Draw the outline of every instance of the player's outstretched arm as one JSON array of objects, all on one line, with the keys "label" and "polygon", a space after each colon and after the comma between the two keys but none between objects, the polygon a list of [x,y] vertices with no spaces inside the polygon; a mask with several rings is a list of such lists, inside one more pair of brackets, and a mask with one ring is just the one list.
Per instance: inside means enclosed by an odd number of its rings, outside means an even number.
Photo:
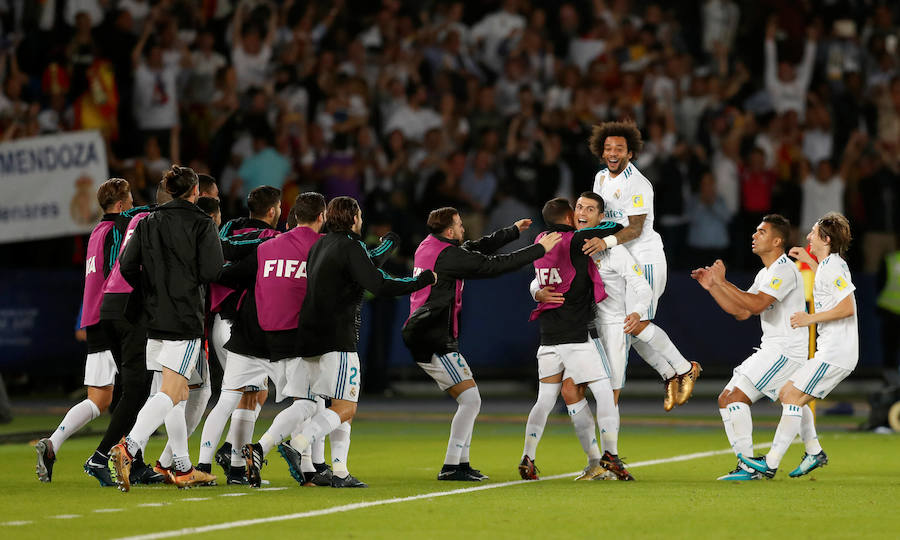
[{"label": "player's outstretched arm", "polygon": [[790,320],[792,328],[804,327],[820,323],[833,321],[853,316],[855,312],[854,300],[855,296],[852,292],[842,300],[832,309],[811,314],[804,312],[797,312],[792,315]]},{"label": "player's outstretched arm", "polygon": [[468,251],[475,252],[485,255],[491,255],[507,244],[519,238],[521,232],[529,227],[531,223],[531,219],[524,219],[518,221],[511,226],[500,229],[489,235],[484,236],[477,240],[473,240],[467,241],[462,244],[462,248]]},{"label": "player's outstretched arm", "polygon": [[[488,255],[466,249],[447,249],[438,256],[437,266],[442,274],[454,279],[474,279],[489,278],[516,270],[540,258],[560,240],[561,236],[557,233],[551,233],[543,237],[540,242],[520,249],[509,254]],[[545,245],[553,243],[549,247]]]},{"label": "player's outstretched arm", "polygon": [[720,260],[716,260],[713,266],[709,267],[712,278],[716,285],[717,293],[719,288],[722,294],[732,303],[747,311],[752,315],[758,315],[772,304],[777,298],[763,292],[752,292],[744,291],[725,279],[725,264]]},{"label": "player's outstretched arm", "polygon": [[347,267],[354,281],[376,296],[402,296],[420,290],[437,282],[437,274],[429,270],[422,271],[417,277],[399,278],[393,277],[375,266],[370,258],[366,249],[358,242],[353,242],[356,246],[347,250]]},{"label": "player's outstretched arm", "polygon": [[368,254],[373,263],[377,268],[381,268],[390,258],[395,253],[399,246],[400,242],[400,238],[398,234],[392,231],[381,238],[381,244],[370,250],[368,250]]},{"label": "player's outstretched arm", "polygon": [[626,243],[640,236],[646,219],[646,214],[628,216],[629,220],[629,224],[621,230],[611,235],[612,239],[608,236],[601,238],[592,238],[585,241],[582,250],[585,254],[590,255],[597,253],[614,246]]}]

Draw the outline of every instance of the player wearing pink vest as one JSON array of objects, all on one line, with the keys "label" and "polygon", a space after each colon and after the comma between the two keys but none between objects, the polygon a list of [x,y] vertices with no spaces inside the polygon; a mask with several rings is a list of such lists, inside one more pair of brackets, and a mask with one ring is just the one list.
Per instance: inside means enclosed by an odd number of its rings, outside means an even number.
[{"label": "player wearing pink vest", "polygon": [[410,298],[410,316],[402,330],[403,339],[419,366],[445,391],[459,403],[453,420],[445,460],[437,480],[480,481],[488,477],[470,466],[469,451],[475,418],[480,410],[481,398],[469,367],[459,350],[459,320],[462,304],[463,280],[494,277],[526,266],[552,249],[559,241],[559,234],[546,235],[539,243],[508,254],[494,254],[501,247],[518,238],[521,232],[530,226],[532,220],[524,219],[479,240],[462,242],[465,230],[457,209],[446,207],[431,211],[427,224],[431,234],[417,247],[413,272],[434,271],[439,277],[437,283],[412,294]]},{"label": "player wearing pink vest", "polygon": [[103,288],[118,253],[118,241],[121,237],[121,231],[116,228],[116,219],[120,213],[133,207],[129,183],[121,178],[112,178],[102,184],[97,193],[98,202],[104,213],[103,217],[91,233],[87,249],[81,327],[86,330],[88,351],[85,367],[84,383],[89,397],[70,409],[58,427],[50,437],[41,439],[34,447],[37,453],[36,473],[42,482],[50,482],[57,453],[66,439],[108,408],[112,400],[114,383],[118,370],[106,333],[100,322],[100,308],[103,297]]}]

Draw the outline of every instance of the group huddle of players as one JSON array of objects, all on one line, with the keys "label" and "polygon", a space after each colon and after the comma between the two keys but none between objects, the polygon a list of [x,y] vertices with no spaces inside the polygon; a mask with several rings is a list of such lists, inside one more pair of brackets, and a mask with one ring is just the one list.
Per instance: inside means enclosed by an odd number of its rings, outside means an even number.
[{"label": "group huddle of players", "polygon": [[[536,277],[531,286],[540,333],[537,400],[528,417],[519,472],[523,479],[537,479],[536,450],[548,418],[561,392],[588,463],[576,480],[634,479],[618,456],[619,401],[631,346],[665,382],[665,411],[689,400],[701,366],[684,358],[663,330],[652,322],[668,276],[661,238],[653,229],[653,188],[631,161],[641,147],[640,133],[632,123],[609,123],[594,127],[590,149],[605,162],[592,187],[573,203],[561,197],[546,202],[541,215],[547,227],[532,245],[507,254],[497,252],[533,223],[526,218],[480,239],[466,241],[461,215],[453,208],[433,209],[427,220],[428,235],[415,252],[413,277],[395,278],[380,269],[397,247],[398,237],[390,232],[371,250],[361,241],[362,213],[356,200],[339,196],[327,203],[320,193],[300,193],[287,218],[287,231],[279,233],[281,191],[265,185],[248,194],[249,216],[221,225],[214,179],[174,165],[161,181],[156,206],[133,208],[128,181],[111,178],[97,192],[104,216],[89,237],[81,323],[89,345],[84,377],[89,397],[69,410],[54,434],[36,443],[38,479],[50,483],[56,455],[67,438],[110,406],[116,376],[122,392],[106,433],[83,469],[102,484],[128,491],[133,484],[171,483],[179,487],[214,484],[213,460],[224,469],[227,483],[260,486],[267,453],[276,448],[301,486],[367,487],[348,471],[351,426],[360,393],[361,368],[357,348],[364,290],[378,296],[410,295],[410,313],[401,334],[416,363],[458,403],[438,481],[483,481],[489,477],[470,465],[470,445],[482,397],[458,345],[464,280],[488,278],[533,265]],[[851,241],[846,217],[829,213],[818,222],[808,236],[810,251],[792,247],[789,254],[816,270],[815,315],[805,312],[800,274],[785,252],[791,227],[781,215],[766,216],[753,236],[752,248],[765,264],[748,292],[728,283],[721,260],[691,273],[725,311],[740,319],[759,314],[764,335],[760,349],[738,367],[718,401],[725,429],[739,466],[720,480],[750,480],[773,477],[788,446],[799,432],[807,446],[805,456],[790,476],[800,476],[828,462],[817,439],[809,401],[826,396],[855,367],[858,354],[854,289],[843,255]],[[754,458],[749,405],[764,396],[783,401],[784,411],[769,455]],[[198,462],[191,461],[187,440],[200,423],[211,396],[207,350],[211,345],[224,369],[221,391],[203,426]],[[291,400],[257,442],[251,438],[271,381],[276,401]],[[152,467],[143,460],[147,440],[165,423],[168,443]],[[819,348],[814,358],[806,360],[807,325],[818,324]],[[331,438],[331,467],[325,462],[324,437]],[[585,389],[594,396],[596,414],[592,416]],[[218,446],[230,418],[225,445]]]}]

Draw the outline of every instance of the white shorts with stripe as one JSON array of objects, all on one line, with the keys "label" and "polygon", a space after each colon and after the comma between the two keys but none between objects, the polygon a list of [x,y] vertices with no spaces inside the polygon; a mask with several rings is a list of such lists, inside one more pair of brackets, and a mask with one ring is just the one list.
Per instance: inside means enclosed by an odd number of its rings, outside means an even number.
[{"label": "white shorts with stripe", "polygon": [[101,387],[110,385],[114,385],[116,376],[118,371],[114,358],[110,350],[100,351],[102,352],[89,353],[86,358],[84,381],[84,386]]},{"label": "white shorts with stripe", "polygon": [[315,400],[315,394],[312,392],[308,366],[306,362],[299,357],[282,360],[278,363],[284,364],[285,376],[284,395],[288,397]]},{"label": "white shorts with stripe", "polygon": [[763,397],[767,397],[773,401],[777,401],[780,390],[790,379],[792,375],[806,363],[806,359],[798,358],[791,358],[783,354],[777,349],[762,348],[758,350],[733,370],[733,376],[726,388],[737,387],[754,403]]},{"label": "white shorts with stripe", "polygon": [[441,390],[445,391],[449,388],[464,381],[473,379],[472,372],[463,356],[457,352],[451,352],[441,355],[432,355],[430,363],[417,363],[438,385]]},{"label": "white shorts with stripe", "polygon": [[229,351],[228,358],[223,377],[222,390],[239,390],[245,387],[249,391],[268,388],[268,379],[271,379],[276,391],[276,402],[283,400],[285,396],[284,391],[286,380],[286,366],[284,362],[271,362],[267,359],[248,356]]},{"label": "white shorts with stripe", "polygon": [[609,375],[611,385],[613,390],[623,389],[626,376],[626,371],[628,360],[628,345],[627,336],[623,330],[623,324],[604,324],[596,326],[599,338],[591,338],[601,356],[605,367]]},{"label": "white shorts with stripe", "polygon": [[819,399],[823,399],[843,380],[853,371],[827,362],[828,355],[818,351],[814,358],[810,359],[790,377],[794,387],[807,394]]},{"label": "white shorts with stripe", "polygon": [[201,340],[199,338],[188,340],[170,340],[148,339],[146,347],[146,361],[148,370],[161,372],[163,367],[167,368],[186,378],[190,379],[200,357],[201,349]]},{"label": "white shorts with stripe", "polygon": [[[644,276],[650,285],[653,295],[652,301],[646,312],[639,314],[642,320],[652,320],[656,315],[659,298],[661,297],[665,290],[667,282],[667,262],[661,262],[657,263],[640,265]],[[635,295],[632,288],[626,287],[626,312],[630,314],[635,311],[631,307],[635,302]]]},{"label": "white shorts with stripe", "polygon": [[602,358],[594,342],[590,341],[585,342],[553,345],[541,345],[537,351],[538,369],[539,378],[545,378],[562,372],[564,378],[572,378],[575,384],[579,384],[604,379],[609,377]]},{"label": "white shorts with stripe", "polygon": [[309,376],[311,390],[314,395],[335,399],[357,402],[359,397],[361,376],[359,358],[357,352],[329,352],[319,356],[315,356],[303,359]]}]

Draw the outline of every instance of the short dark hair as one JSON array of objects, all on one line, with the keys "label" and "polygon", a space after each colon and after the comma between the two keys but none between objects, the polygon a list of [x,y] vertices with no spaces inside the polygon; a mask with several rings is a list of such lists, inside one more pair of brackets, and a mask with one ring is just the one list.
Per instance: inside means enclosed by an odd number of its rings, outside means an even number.
[{"label": "short dark hair", "polygon": [[101,185],[97,192],[97,198],[101,209],[105,212],[117,202],[126,200],[130,190],[130,185],[127,180],[120,178],[110,178]]},{"label": "short dark hair", "polygon": [[778,214],[769,214],[762,217],[762,222],[770,224],[773,231],[776,235],[782,239],[782,247],[786,249],[790,238],[791,230],[791,225],[789,220],[783,216]]},{"label": "short dark hair", "polygon": [[250,191],[247,202],[251,218],[258,217],[263,217],[268,213],[269,209],[280,205],[281,201],[281,190],[271,186],[260,186]]},{"label": "short dark hair", "polygon": [[199,184],[199,177],[191,168],[174,165],[164,174],[165,186],[166,191],[171,195],[173,199],[184,198],[190,195],[193,187]]},{"label": "short dark hair", "polygon": [[452,207],[443,207],[434,210],[429,213],[426,224],[429,233],[434,234],[439,234],[453,225],[453,217],[459,214],[458,210]]},{"label": "short dark hair", "polygon": [[842,257],[844,257],[850,245],[852,238],[851,230],[849,222],[843,214],[836,212],[829,212],[817,221],[819,236],[822,240],[830,239],[830,247],[831,253],[837,253]]},{"label": "short dark hair", "polygon": [[196,204],[203,212],[211,216],[220,212],[220,203],[217,199],[210,197],[202,196],[204,197],[199,197]]},{"label": "short dark hair", "polygon": [[339,196],[331,200],[328,205],[326,211],[326,224],[330,232],[347,231],[351,231],[355,218],[359,212],[360,208],[358,203],[354,198],[346,196]]},{"label": "short dark hair", "polygon": [[316,192],[306,192],[300,194],[296,197],[295,202],[288,215],[287,225],[290,229],[302,223],[313,223],[321,213],[325,211],[326,205],[324,196]]},{"label": "short dark hair", "polygon": [[590,199],[597,202],[599,212],[604,212],[605,208],[605,203],[601,196],[596,193],[592,191],[585,191],[580,194],[578,198],[585,198]]},{"label": "short dark hair", "polygon": [[207,174],[198,174],[199,184],[199,189],[200,193],[209,192],[212,186],[216,185],[216,180],[211,176]]},{"label": "short dark hair", "polygon": [[570,215],[573,211],[570,201],[568,199],[561,197],[557,197],[546,202],[542,210],[542,216],[546,224],[558,224],[564,222],[566,217]]},{"label": "short dark hair", "polygon": [[608,137],[623,137],[626,142],[627,150],[632,153],[632,159],[641,151],[643,144],[641,134],[635,123],[630,121],[622,122],[608,122],[598,125],[593,126],[592,130],[592,134],[589,140],[589,146],[592,153],[599,158],[602,157],[605,142]]}]

